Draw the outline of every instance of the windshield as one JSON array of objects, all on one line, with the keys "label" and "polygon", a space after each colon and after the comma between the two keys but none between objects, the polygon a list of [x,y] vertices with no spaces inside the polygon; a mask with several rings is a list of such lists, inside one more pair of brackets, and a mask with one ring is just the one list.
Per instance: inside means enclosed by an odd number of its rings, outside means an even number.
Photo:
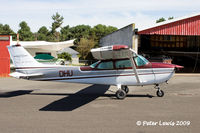
[{"label": "windshield", "polygon": [[149,61],[142,56],[140,55],[139,55],[133,59],[135,60],[137,66],[143,66],[149,63]]},{"label": "windshield", "polygon": [[91,68],[95,68],[96,66],[99,62],[100,61],[96,62],[90,65]]}]

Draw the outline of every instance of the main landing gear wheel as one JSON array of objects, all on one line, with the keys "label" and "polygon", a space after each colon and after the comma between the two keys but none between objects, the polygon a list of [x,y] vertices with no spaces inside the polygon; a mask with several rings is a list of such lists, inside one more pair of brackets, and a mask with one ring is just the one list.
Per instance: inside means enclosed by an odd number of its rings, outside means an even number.
[{"label": "main landing gear wheel", "polygon": [[121,99],[121,100],[125,98],[127,93],[123,90],[121,89],[117,91],[116,94],[117,99]]},{"label": "main landing gear wheel", "polygon": [[129,91],[129,88],[126,86],[122,86],[122,91],[123,89],[126,93],[127,95]]},{"label": "main landing gear wheel", "polygon": [[164,91],[160,90],[156,90],[158,91],[156,93],[158,97],[163,97],[164,95]]}]

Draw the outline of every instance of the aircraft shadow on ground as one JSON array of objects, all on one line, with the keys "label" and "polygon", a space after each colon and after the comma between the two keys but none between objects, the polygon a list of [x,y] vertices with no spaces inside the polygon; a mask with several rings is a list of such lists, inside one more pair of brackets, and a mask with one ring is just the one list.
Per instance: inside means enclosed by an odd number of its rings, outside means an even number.
[{"label": "aircraft shadow on ground", "polygon": [[16,91],[6,92],[0,93],[0,98],[7,98],[19,96],[29,94],[34,90],[18,90]]},{"label": "aircraft shadow on ground", "polygon": [[[39,110],[41,111],[71,111],[84,105],[87,104],[96,99],[100,96],[102,95],[108,90],[110,86],[108,85],[92,85],[90,86],[85,88],[73,94],[64,94],[68,96],[56,101],[55,101],[44,107]],[[52,95],[56,95],[58,94],[54,94]],[[48,94],[51,95],[53,94]],[[63,95],[62,93],[61,95]]]},{"label": "aircraft shadow on ground", "polygon": [[[103,94],[111,87],[108,85],[92,85],[90,86],[85,88],[73,94],[69,93],[65,94],[57,93],[31,93],[31,95],[57,95],[66,96],[67,94],[67,97],[65,97],[56,101],[55,101],[40,109],[40,111],[72,111],[91,102],[101,96],[108,97],[112,97],[110,98],[116,99],[115,96],[115,94]],[[155,96],[153,96],[148,94],[146,95],[127,95],[127,97],[146,97],[151,98]]]}]

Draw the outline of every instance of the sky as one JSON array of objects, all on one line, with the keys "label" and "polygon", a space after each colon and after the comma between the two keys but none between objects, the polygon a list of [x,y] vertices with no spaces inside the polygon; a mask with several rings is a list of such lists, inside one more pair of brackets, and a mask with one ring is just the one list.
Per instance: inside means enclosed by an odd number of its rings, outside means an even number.
[{"label": "sky", "polygon": [[64,17],[63,27],[67,25],[74,26],[82,24],[93,26],[100,24],[109,25],[121,28],[132,23],[136,23],[136,26],[139,30],[154,24],[156,20],[162,17],[167,18],[172,16],[175,18],[181,17],[189,15],[196,13],[200,13],[200,0],[0,0],[0,24],[9,24],[12,29],[16,32],[19,30],[19,22],[26,21],[31,29],[32,32],[37,32],[40,27],[45,26],[50,29],[52,21],[51,16],[57,12]]}]

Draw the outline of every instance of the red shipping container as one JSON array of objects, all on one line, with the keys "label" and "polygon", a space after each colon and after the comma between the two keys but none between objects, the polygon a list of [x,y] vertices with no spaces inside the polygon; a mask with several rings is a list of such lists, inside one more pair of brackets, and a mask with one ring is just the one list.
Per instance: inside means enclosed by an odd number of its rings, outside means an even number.
[{"label": "red shipping container", "polygon": [[8,46],[10,45],[10,36],[8,35],[0,35],[0,77],[8,77],[10,72],[10,58],[9,53],[7,47]]}]

